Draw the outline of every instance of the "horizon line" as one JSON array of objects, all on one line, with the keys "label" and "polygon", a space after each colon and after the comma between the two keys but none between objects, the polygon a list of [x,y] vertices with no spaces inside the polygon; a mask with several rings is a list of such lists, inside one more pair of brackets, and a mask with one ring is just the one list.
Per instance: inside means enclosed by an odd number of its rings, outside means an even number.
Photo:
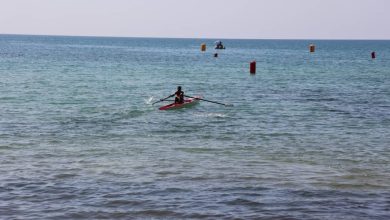
[{"label": "horizon line", "polygon": [[123,36],[101,35],[73,35],[51,34],[24,34],[0,33],[0,37],[1,35],[16,36],[30,36],[53,37],[82,37],[105,38],[139,38],[162,39],[195,39],[199,40],[203,39],[208,40],[206,39],[215,40],[221,39],[224,40],[331,40],[336,40],[355,41],[353,40],[360,41],[358,40],[367,41],[389,41],[390,39],[378,38],[370,38],[372,39],[366,38],[229,38],[223,37],[219,38],[211,37],[173,37],[163,36],[159,37],[153,36],[154,37],[148,36]]}]

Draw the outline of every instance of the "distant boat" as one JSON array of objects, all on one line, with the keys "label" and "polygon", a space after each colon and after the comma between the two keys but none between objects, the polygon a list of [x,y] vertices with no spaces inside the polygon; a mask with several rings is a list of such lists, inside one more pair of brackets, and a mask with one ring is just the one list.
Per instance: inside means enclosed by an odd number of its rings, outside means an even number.
[{"label": "distant boat", "polygon": [[215,49],[226,49],[222,42],[222,41],[219,40],[215,42]]}]

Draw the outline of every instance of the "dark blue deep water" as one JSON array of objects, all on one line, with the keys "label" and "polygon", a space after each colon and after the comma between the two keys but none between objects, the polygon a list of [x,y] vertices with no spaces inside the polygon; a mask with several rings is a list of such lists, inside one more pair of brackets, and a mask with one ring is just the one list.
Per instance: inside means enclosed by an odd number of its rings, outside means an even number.
[{"label": "dark blue deep water", "polygon": [[[227,49],[219,52],[219,58],[213,58],[213,39],[164,39],[29,36],[0,35],[0,219],[355,219],[390,219],[390,41],[223,40]],[[178,85],[182,86],[187,95],[200,95],[205,99],[235,105],[231,107],[205,102],[190,108],[173,111],[159,111],[158,107],[168,103],[150,104],[173,93]],[[252,59],[257,61],[257,75],[249,75],[249,63]],[[316,52],[310,54],[307,47],[311,43],[316,44]],[[200,43],[207,43],[208,49],[205,53],[200,52]],[[371,60],[371,51],[376,51],[377,59]]]}]

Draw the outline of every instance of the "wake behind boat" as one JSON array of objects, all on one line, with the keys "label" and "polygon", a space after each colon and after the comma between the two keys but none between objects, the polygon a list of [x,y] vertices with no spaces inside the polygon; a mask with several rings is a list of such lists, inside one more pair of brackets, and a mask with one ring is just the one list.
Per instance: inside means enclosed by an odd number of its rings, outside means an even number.
[{"label": "wake behind boat", "polygon": [[191,107],[197,104],[201,98],[200,96],[196,96],[194,97],[190,97],[192,98],[185,99],[183,103],[171,103],[171,104],[160,107],[159,110],[171,110],[180,109],[184,108]]}]

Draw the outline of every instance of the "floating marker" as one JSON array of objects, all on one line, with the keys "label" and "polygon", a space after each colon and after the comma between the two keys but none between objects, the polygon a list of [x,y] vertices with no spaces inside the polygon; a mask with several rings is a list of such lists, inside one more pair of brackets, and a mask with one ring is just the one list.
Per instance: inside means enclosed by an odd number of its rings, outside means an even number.
[{"label": "floating marker", "polygon": [[252,61],[251,63],[250,61],[250,72],[251,74],[255,74],[256,72],[256,61]]},{"label": "floating marker", "polygon": [[374,59],[376,58],[376,54],[375,51],[371,53],[371,58]]},{"label": "floating marker", "polygon": [[218,53],[214,53],[214,57],[218,58],[216,57],[218,57]]},{"label": "floating marker", "polygon": [[314,44],[310,44],[309,47],[310,52],[313,53],[315,52],[315,45]]},{"label": "floating marker", "polygon": [[206,44],[204,43],[202,44],[201,45],[201,51],[204,52],[206,51]]}]

